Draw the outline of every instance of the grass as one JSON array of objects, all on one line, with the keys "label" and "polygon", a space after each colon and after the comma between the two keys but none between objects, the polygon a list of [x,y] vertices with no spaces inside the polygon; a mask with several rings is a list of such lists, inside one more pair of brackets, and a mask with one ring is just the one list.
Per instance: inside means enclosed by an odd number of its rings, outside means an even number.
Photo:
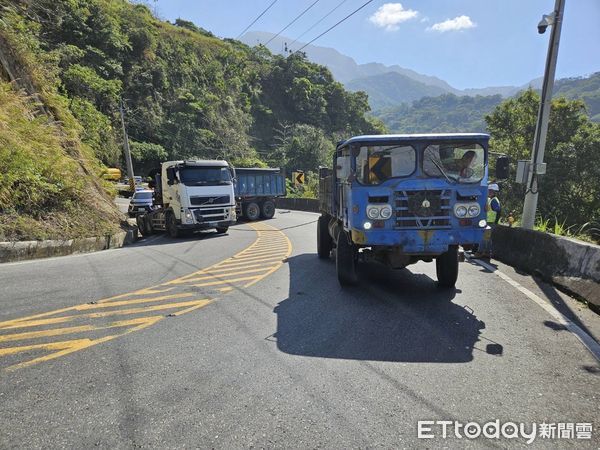
[{"label": "grass", "polygon": [[121,218],[96,173],[96,165],[85,156],[86,151],[76,134],[39,112],[31,98],[15,90],[10,83],[0,82],[0,180],[0,241],[58,239],[104,235],[118,230]]},{"label": "grass", "polygon": [[580,226],[576,225],[567,225],[565,220],[561,222],[556,216],[551,224],[550,219],[538,217],[535,224],[534,229],[538,231],[550,233],[558,236],[562,236],[576,239],[592,243],[599,244],[600,242],[600,226],[595,226],[593,222],[588,222]]}]

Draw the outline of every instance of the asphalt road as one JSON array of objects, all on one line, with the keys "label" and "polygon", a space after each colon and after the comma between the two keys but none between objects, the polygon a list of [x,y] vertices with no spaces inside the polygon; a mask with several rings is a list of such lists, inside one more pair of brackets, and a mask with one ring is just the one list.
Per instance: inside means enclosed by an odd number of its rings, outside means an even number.
[{"label": "asphalt road", "polygon": [[[358,287],[343,289],[336,283],[334,262],[317,259],[315,249],[316,214],[278,211],[275,219],[262,223],[236,225],[225,235],[210,233],[178,240],[156,235],[124,249],[0,266],[0,448],[102,448],[379,447],[504,447],[527,446],[525,438],[457,438],[449,427],[450,437],[442,439],[440,426],[433,426],[434,439],[418,440],[418,420],[471,422],[525,423],[528,432],[532,423],[591,423],[591,439],[537,437],[530,448],[600,447],[600,362],[556,317],[561,313],[594,339],[600,338],[600,317],[543,283],[498,264],[505,279],[471,262],[462,263],[456,290],[444,291],[436,287],[434,264],[421,263],[395,273],[377,266],[361,266]],[[536,294],[552,312],[543,308],[526,293]]]}]

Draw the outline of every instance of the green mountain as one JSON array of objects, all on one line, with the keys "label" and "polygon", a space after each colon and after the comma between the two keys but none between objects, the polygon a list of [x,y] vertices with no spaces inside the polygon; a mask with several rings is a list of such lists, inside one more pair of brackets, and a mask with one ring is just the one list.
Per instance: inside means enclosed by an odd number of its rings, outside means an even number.
[{"label": "green mountain", "polygon": [[411,102],[427,96],[430,97],[445,94],[446,90],[438,86],[428,85],[396,72],[388,72],[379,75],[375,75],[350,81],[346,83],[346,87],[352,91],[363,91],[367,93],[369,97],[369,103],[373,110],[377,110],[407,102]]},{"label": "green mountain", "polygon": [[485,132],[486,128],[484,116],[489,113],[502,102],[502,95],[486,96],[457,96],[453,94],[446,94],[436,97],[424,97],[411,103],[383,109],[374,113],[388,128],[391,132],[400,133],[448,132]]},{"label": "green mountain", "polygon": [[[480,132],[486,130],[484,116],[492,112],[502,101],[502,95],[484,96],[457,96],[450,93],[434,97],[424,97],[410,103],[384,107],[374,111],[374,116],[383,121],[390,131],[406,133],[415,132]],[[587,77],[561,79],[556,81],[553,96],[555,98],[565,97],[571,100],[579,99],[584,101],[588,113],[592,121],[600,122],[600,72]]]},{"label": "green mountain", "polygon": [[584,101],[586,105],[588,113],[593,121],[600,122],[600,72],[597,72],[587,77],[567,78],[558,80],[555,84],[553,95],[556,97],[563,96],[569,99],[580,99]]}]

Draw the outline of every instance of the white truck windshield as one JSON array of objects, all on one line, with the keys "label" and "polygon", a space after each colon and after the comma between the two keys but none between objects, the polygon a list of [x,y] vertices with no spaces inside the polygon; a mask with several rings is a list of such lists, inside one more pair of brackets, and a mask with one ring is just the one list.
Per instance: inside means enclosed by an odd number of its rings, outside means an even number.
[{"label": "white truck windshield", "polygon": [[210,185],[231,184],[232,181],[230,172],[227,167],[185,167],[180,169],[179,170],[179,179],[183,184],[192,186],[195,185]]}]

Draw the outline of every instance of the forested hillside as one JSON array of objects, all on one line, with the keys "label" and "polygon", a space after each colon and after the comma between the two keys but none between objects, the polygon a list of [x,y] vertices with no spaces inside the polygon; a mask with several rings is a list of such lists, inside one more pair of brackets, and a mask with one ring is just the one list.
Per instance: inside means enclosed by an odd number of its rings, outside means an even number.
[{"label": "forested hillside", "polygon": [[[502,100],[501,95],[485,96],[458,96],[451,94],[446,94],[435,97],[425,97],[414,101],[375,109],[373,114],[384,122],[388,129],[393,132],[422,132],[485,131],[486,127],[484,116],[492,111]],[[592,121],[600,122],[600,73],[596,73],[588,77],[570,78],[560,79],[556,81],[553,93],[554,98],[564,97],[571,100],[582,100],[585,106],[585,110]],[[382,98],[387,97],[381,93]]]},{"label": "forested hillside", "polygon": [[41,0],[34,2],[20,2],[6,25],[18,28],[24,39],[29,39],[57,75],[61,94],[68,99],[70,109],[85,129],[84,139],[105,164],[116,165],[120,158],[120,140],[117,113],[120,97],[125,103],[128,129],[137,162],[146,164],[166,158],[223,157],[236,161],[261,160],[266,163],[286,166],[288,162],[287,150],[293,136],[307,132],[322,135],[332,142],[340,135],[374,131],[374,126],[364,117],[368,107],[365,94],[346,92],[324,67],[309,63],[299,55],[286,58],[273,55],[263,47],[251,48],[237,41],[217,39],[210,33],[182,20],[172,24],[157,20],[145,6],[120,0],[92,0],[83,2]]},{"label": "forested hillside", "polygon": [[555,85],[554,92],[554,96],[564,96],[569,99],[579,99],[584,101],[588,113],[593,121],[600,122],[600,71],[588,77],[567,78],[558,80]]},{"label": "forested hillside", "polygon": [[501,95],[487,96],[457,96],[453,94],[446,94],[435,97],[424,97],[409,104],[405,103],[398,106],[386,108],[375,112],[376,116],[383,121],[390,131],[401,133],[441,132],[485,132],[486,128],[484,117],[503,101]]},{"label": "forested hillside", "polygon": [[428,85],[410,78],[408,76],[395,72],[388,72],[386,73],[353,80],[346,83],[346,86],[353,91],[363,91],[368,93],[369,97],[369,103],[374,110],[376,110],[418,100],[426,96],[435,96],[445,94],[446,90],[438,86]]},{"label": "forested hillside", "polygon": [[[222,40],[182,19],[173,24],[157,20],[146,6],[122,0],[88,0],[84,2],[65,0],[0,0],[0,44],[4,70],[0,69],[4,106],[0,133],[2,165],[0,207],[5,224],[0,230],[6,238],[37,238],[85,234],[86,227],[73,227],[78,211],[94,210],[89,219],[95,224],[117,223],[112,205],[98,218],[97,198],[108,198],[98,179],[102,165],[122,165],[122,136],[118,112],[121,99],[125,107],[126,122],[136,168],[141,175],[160,161],[172,158],[225,158],[238,165],[271,165],[308,171],[327,161],[336,141],[343,136],[379,131],[383,125],[365,115],[369,108],[365,93],[348,93],[324,67],[307,62],[301,54],[287,58],[272,54],[265,47],[251,48],[235,40]],[[9,228],[9,216],[29,221],[31,226]],[[48,218],[62,215],[53,229]],[[8,159],[27,161],[27,165],[9,164]],[[85,191],[90,184],[98,187],[98,192]],[[52,144],[35,144],[36,137]],[[100,231],[87,227],[91,235]],[[31,125],[18,127],[23,120]],[[15,229],[25,230],[17,237]]]}]

